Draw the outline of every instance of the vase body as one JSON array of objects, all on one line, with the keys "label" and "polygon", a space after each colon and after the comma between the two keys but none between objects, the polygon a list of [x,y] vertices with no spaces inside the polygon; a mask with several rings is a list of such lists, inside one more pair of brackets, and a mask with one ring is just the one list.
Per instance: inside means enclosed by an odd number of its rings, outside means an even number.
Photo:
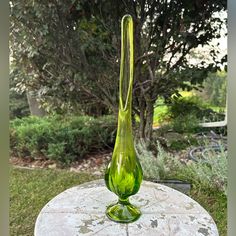
[{"label": "vase body", "polygon": [[139,162],[135,151],[132,133],[132,123],[131,119],[132,103],[133,70],[133,22],[131,16],[125,15],[122,19],[122,29],[121,55],[120,78],[120,83],[118,123],[117,135],[111,161],[107,167],[105,173],[105,181],[107,188],[118,196],[118,202],[107,207],[106,213],[109,218],[117,222],[126,223],[132,222],[139,218],[141,214],[138,208],[129,203],[129,196],[136,194],[140,187],[142,181],[143,175],[141,166]]}]

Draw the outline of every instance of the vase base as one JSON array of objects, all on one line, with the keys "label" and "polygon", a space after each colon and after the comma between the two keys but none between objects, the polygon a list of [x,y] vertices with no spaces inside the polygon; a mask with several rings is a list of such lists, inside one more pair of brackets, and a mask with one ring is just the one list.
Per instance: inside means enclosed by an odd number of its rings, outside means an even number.
[{"label": "vase base", "polygon": [[141,214],[140,210],[136,207],[130,204],[126,205],[126,204],[124,205],[118,202],[119,203],[113,204],[107,207],[106,214],[109,219],[116,222],[123,223],[128,223],[136,221],[140,216]]}]

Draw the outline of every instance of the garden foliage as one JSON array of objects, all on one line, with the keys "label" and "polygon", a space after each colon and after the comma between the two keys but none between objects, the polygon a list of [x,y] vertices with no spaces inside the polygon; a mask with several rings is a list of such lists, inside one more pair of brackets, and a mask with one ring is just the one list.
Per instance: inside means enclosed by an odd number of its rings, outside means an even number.
[{"label": "garden foliage", "polygon": [[[124,1],[120,0],[112,1],[59,0],[55,1],[36,0],[32,1],[17,0],[10,2],[10,51],[12,60],[10,70],[16,83],[16,89],[20,92],[32,92],[46,111],[51,112],[72,112],[80,110],[89,115],[109,114],[111,110],[115,115],[118,105],[118,82],[120,50],[120,21],[123,15],[129,13],[134,20],[135,70],[135,81],[133,93],[133,111],[140,119],[139,133],[141,138],[152,139],[152,131],[154,107],[156,100],[160,97],[169,98],[174,94],[179,95],[179,88],[189,90],[199,87],[210,72],[215,72],[226,63],[227,57],[219,58],[219,47],[211,45],[212,40],[220,38],[224,33],[222,29],[226,26],[227,17],[220,17],[219,12],[225,12],[227,8],[227,0],[191,1],[146,1],[140,0]],[[208,54],[197,60],[194,54],[199,46]]]},{"label": "garden foliage", "polygon": [[[159,111],[158,118],[159,122],[163,124],[167,124],[168,127],[174,131],[180,133],[192,133],[201,131],[199,123],[204,122],[211,122],[220,121],[224,120],[225,116],[224,112],[215,111],[213,106],[209,103],[205,101],[199,96],[193,95],[194,96],[186,97],[172,98],[169,102],[167,107],[160,113]],[[220,132],[227,133],[226,129],[222,129]]]},{"label": "garden foliage", "polygon": [[116,127],[116,122],[113,116],[107,116],[96,118],[85,116],[75,117],[77,116],[69,116],[65,117],[59,116],[51,116],[43,118],[31,116],[25,118],[12,120],[10,124],[10,147],[12,155],[25,158],[29,157],[34,158],[43,158],[55,160],[62,162],[66,164],[83,157],[90,152],[102,150],[112,146],[114,142]]},{"label": "garden foliage", "polygon": [[214,73],[210,73],[207,78],[203,83],[204,89],[205,90],[201,91],[200,95],[204,97],[204,99],[208,100],[212,105],[216,106],[225,107],[226,103],[226,99],[227,81],[227,74],[225,71],[221,71],[221,72]]},{"label": "garden foliage", "polygon": [[143,169],[144,175],[146,178],[151,179],[178,179],[189,181],[194,185],[199,186],[215,191],[219,191],[223,194],[227,195],[227,154],[222,147],[221,152],[209,152],[204,161],[200,161],[196,163],[192,162],[187,165],[183,163],[176,157],[168,153],[157,143],[158,154],[156,156],[150,151],[146,148],[145,143],[140,142],[136,144],[136,148],[139,159]]}]

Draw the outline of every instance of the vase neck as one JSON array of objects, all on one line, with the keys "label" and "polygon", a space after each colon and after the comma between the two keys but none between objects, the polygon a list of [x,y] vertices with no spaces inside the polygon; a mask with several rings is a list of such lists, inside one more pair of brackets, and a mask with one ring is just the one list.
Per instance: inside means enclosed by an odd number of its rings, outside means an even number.
[{"label": "vase neck", "polygon": [[122,19],[121,40],[121,53],[120,74],[119,95],[119,110],[131,110],[132,98],[133,75],[134,67],[134,55],[133,34],[133,22],[131,16],[128,15]]},{"label": "vase neck", "polygon": [[131,120],[132,102],[132,92],[133,82],[134,60],[134,56],[133,33],[133,22],[131,16],[127,15],[128,16],[123,17],[121,27],[121,54],[120,73],[119,96],[119,105],[118,126],[117,135],[122,138],[126,137],[132,140],[132,124]]},{"label": "vase neck", "polygon": [[118,116],[118,124],[117,135],[118,135],[123,138],[129,136],[133,137],[132,136],[132,127],[131,114],[130,110],[120,110]]}]

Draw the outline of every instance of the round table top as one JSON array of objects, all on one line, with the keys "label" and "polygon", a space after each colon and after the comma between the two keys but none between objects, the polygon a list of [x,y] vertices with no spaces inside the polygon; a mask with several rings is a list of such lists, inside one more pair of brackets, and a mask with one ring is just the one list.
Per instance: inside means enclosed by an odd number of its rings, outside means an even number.
[{"label": "round table top", "polygon": [[139,207],[142,213],[141,217],[135,222],[127,224],[121,224],[109,220],[105,214],[106,206],[113,202],[117,202],[117,196],[108,190],[105,186],[104,180],[96,180],[66,190],[58,195],[45,205],[38,216],[35,227],[35,236],[77,236],[81,235],[86,236],[90,235],[103,236],[147,236],[218,236],[218,230],[212,218],[204,208],[195,201],[184,194],[169,187],[159,184],[147,181],[143,181],[139,191],[136,195],[130,197],[130,202]]}]

